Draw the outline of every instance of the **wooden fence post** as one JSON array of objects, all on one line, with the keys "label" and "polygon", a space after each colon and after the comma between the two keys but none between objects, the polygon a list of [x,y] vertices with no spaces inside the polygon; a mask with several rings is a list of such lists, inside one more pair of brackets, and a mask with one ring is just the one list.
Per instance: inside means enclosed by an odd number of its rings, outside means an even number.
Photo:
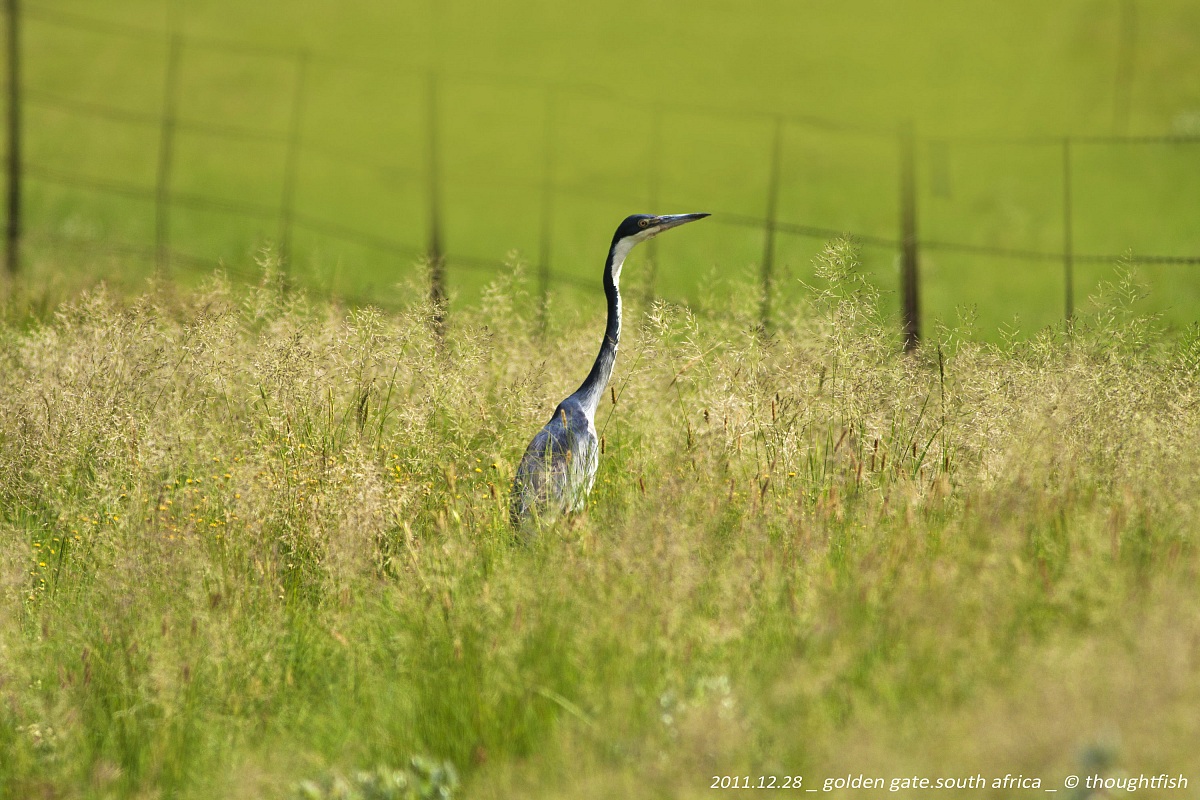
[{"label": "wooden fence post", "polygon": [[155,225],[155,241],[156,267],[161,277],[170,273],[170,177],[173,158],[173,150],[178,100],[179,68],[181,58],[182,40],[180,34],[175,33],[170,36],[164,75],[164,92],[156,182]]},{"label": "wooden fence post", "polygon": [[555,166],[555,134],[554,125],[557,96],[555,86],[549,86],[546,90],[543,126],[543,167],[541,197],[538,270],[539,282],[539,319],[538,328],[539,334],[545,334],[548,322],[548,311],[551,276],[551,261],[553,221]]},{"label": "wooden fence post", "polygon": [[902,125],[899,132],[901,253],[901,290],[904,349],[911,352],[918,345],[920,337],[919,326],[919,264],[917,222],[917,206],[915,164],[916,160],[914,127],[911,121]]},{"label": "wooden fence post", "polygon": [[[661,176],[661,145],[662,133],[661,129],[662,115],[661,104],[655,103],[651,113],[651,127],[649,149],[649,162],[647,172],[649,181],[648,190],[648,207],[645,213],[658,214],[663,210],[658,208],[659,203]],[[645,305],[648,310],[655,299],[658,267],[658,238],[652,238],[647,244],[648,251],[644,298]]]},{"label": "wooden fence post", "polygon": [[21,232],[21,173],[22,169],[21,138],[20,24],[19,0],[7,0],[7,22],[8,76],[9,92],[7,112],[8,142],[7,162],[8,169],[7,184],[6,273],[11,277],[16,275],[19,270],[19,256]]},{"label": "wooden fence post", "polygon": [[1071,139],[1065,136],[1062,143],[1062,178],[1063,200],[1063,257],[1065,300],[1065,319],[1069,325],[1073,318],[1073,244],[1071,160]]},{"label": "wooden fence post", "polygon": [[761,269],[762,293],[760,325],[766,333],[770,329],[772,304],[774,247],[777,219],[778,193],[779,194],[782,153],[782,143],[784,122],[782,117],[775,117],[770,171],[768,178],[764,248]]},{"label": "wooden fence post", "polygon": [[309,57],[307,51],[301,50],[296,57],[296,73],[292,108],[286,152],[284,177],[281,197],[280,242],[280,265],[285,275],[291,275],[292,237],[296,183],[301,143],[304,105]]},{"label": "wooden fence post", "polygon": [[439,79],[436,72],[431,71],[428,76],[427,93],[427,164],[429,231],[427,254],[430,272],[430,297],[434,307],[434,324],[439,333],[444,331],[447,296],[445,277],[445,263],[442,240],[439,150],[438,146],[439,124]]}]

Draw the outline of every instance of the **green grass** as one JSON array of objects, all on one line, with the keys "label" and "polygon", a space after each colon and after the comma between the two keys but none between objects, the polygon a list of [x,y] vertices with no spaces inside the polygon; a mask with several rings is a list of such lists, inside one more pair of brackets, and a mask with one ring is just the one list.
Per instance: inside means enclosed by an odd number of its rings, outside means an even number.
[{"label": "green grass", "polygon": [[8,313],[0,330],[0,594],[0,795],[16,797],[290,797],[297,781],[405,768],[413,756],[453,765],[467,797],[703,797],[717,775],[802,775],[807,788],[842,775],[1032,775],[1059,789],[1090,748],[1111,750],[1108,772],[1196,775],[1199,608],[1197,543],[1197,334],[1166,338],[1132,310],[1138,291],[1123,283],[1089,306],[1071,332],[1049,330],[1009,345],[972,344],[960,329],[944,329],[911,358],[897,355],[891,321],[844,243],[823,251],[811,301],[780,308],[781,331],[767,341],[753,336],[754,291],[729,279],[714,320],[670,305],[628,307],[615,401],[598,415],[606,446],[588,511],[518,544],[506,524],[507,486],[524,445],[595,352],[599,319],[551,317],[548,343],[532,337],[536,312],[526,279],[505,277],[452,319],[444,346],[431,334],[430,309],[417,300],[395,315],[347,310],[279,292],[270,278],[247,294],[214,279],[192,292],[160,285],[137,297],[94,291],[60,306],[43,322]]},{"label": "green grass", "polygon": [[[696,301],[711,270],[750,274],[762,257],[762,234],[721,223],[721,212],[764,215],[772,123],[760,115],[712,116],[670,104],[823,117],[887,131],[910,117],[922,138],[918,167],[922,237],[985,246],[1057,251],[1063,241],[1058,147],[951,145],[943,152],[930,140],[950,136],[1106,134],[1122,129],[1114,120],[1121,1],[1011,2],[1000,8],[930,2],[758,3],[753,10],[717,4],[604,3],[563,17],[560,6],[542,3],[392,4],[207,0],[180,4],[174,28],[195,40],[214,37],[268,47],[311,49],[296,200],[299,213],[420,248],[426,238],[425,70],[443,72],[441,133],[446,244],[452,253],[502,261],[511,250],[536,261],[540,244],[547,83],[568,84],[555,98],[554,173],[566,190],[555,199],[550,266],[567,276],[597,284],[601,254],[616,222],[651,203],[652,106],[666,103],[657,162],[660,211],[718,211],[709,225],[661,242],[658,289],[668,299]],[[28,160],[63,172],[153,187],[157,168],[169,5],[161,0],[120,0],[99,6],[79,0],[45,0],[32,5],[25,31],[25,81],[29,88],[148,114],[151,122],[131,125],[76,116],[35,102],[26,110]],[[1074,156],[1076,253],[1197,255],[1196,144],[1079,147]],[[804,224],[890,237],[898,234],[895,142],[792,125],[785,130],[779,217]],[[151,268],[147,260],[110,259],[99,242],[153,240],[153,204],[29,179],[30,279],[76,285],[98,275],[136,286]],[[1061,265],[927,250],[922,257],[927,328],[974,307],[984,339],[1016,323],[1026,336],[1058,321],[1063,307]],[[297,73],[292,59],[186,46],[181,63],[181,121],[287,133]],[[1191,1],[1138,2],[1128,133],[1170,134],[1200,108],[1195,81],[1200,15]],[[282,142],[233,142],[180,128],[173,174],[174,191],[275,207],[280,203],[285,155]],[[413,258],[297,229],[293,270],[312,288],[403,303],[397,285],[413,274]],[[217,260],[249,273],[263,241],[279,238],[279,220],[179,207],[172,212],[171,237],[178,250],[199,257],[200,276]],[[1152,292],[1140,307],[1182,330],[1197,318],[1195,266],[1144,268]],[[779,288],[789,301],[803,295],[821,240],[784,235],[778,242]],[[146,30],[142,38],[61,28],[37,9],[80,14]],[[452,264],[450,281],[461,305],[473,303],[492,274]],[[864,266],[889,293],[896,285],[895,253],[872,248],[863,251]],[[1115,276],[1115,264],[1078,266],[1078,300]],[[94,246],[66,250],[35,239],[45,233],[95,240]],[[180,279],[195,282],[196,268],[180,265]],[[346,61],[376,65],[367,72]]]}]

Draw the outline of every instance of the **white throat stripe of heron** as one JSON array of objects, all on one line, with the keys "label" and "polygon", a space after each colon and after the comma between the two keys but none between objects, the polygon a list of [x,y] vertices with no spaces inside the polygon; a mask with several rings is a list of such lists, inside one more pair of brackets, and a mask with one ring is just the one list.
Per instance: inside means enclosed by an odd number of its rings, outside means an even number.
[{"label": "white throat stripe of heron", "polygon": [[559,515],[583,509],[593,484],[598,464],[599,446],[595,423],[595,413],[613,372],[621,331],[621,303],[619,283],[624,261],[635,246],[671,228],[709,216],[706,212],[660,216],[640,214],[629,216],[618,226],[609,248],[602,277],[607,306],[607,321],[599,352],[590,371],[579,388],[556,407],[550,419],[529,444],[516,471],[510,501],[510,517],[514,527],[534,516],[550,519]]}]

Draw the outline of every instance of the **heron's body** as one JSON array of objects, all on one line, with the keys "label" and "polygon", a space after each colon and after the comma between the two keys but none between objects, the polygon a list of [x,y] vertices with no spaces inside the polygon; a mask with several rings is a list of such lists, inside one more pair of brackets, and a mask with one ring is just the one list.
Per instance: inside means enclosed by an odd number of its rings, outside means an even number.
[{"label": "heron's body", "polygon": [[552,418],[538,433],[528,447],[516,473],[511,513],[514,521],[518,522],[534,513],[573,512],[583,508],[594,481],[599,457],[599,443],[594,421],[573,398],[569,398],[558,406]]},{"label": "heron's body", "polygon": [[595,423],[595,414],[614,369],[621,330],[620,274],[626,257],[634,246],[664,230],[708,215],[704,213],[658,217],[637,214],[628,218],[617,228],[606,260],[603,281],[608,310],[606,328],[599,352],[590,372],[578,389],[559,404],[551,418],[530,443],[519,465],[514,479],[510,508],[511,521],[516,525],[533,516],[551,517],[583,509],[595,479],[600,449]]}]

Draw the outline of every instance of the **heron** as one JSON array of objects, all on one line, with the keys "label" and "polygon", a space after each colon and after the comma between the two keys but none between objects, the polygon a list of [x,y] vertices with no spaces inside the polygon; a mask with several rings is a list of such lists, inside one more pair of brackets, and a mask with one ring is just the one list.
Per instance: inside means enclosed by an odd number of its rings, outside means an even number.
[{"label": "heron", "polygon": [[621,304],[619,281],[624,260],[636,245],[672,228],[707,217],[707,212],[670,215],[634,214],[622,221],[615,231],[604,266],[603,285],[607,303],[607,322],[599,352],[589,373],[576,391],[558,404],[549,420],[531,441],[517,468],[511,493],[510,518],[514,528],[534,515],[547,519],[582,509],[594,482],[599,458],[599,445],[595,422],[595,414],[614,369],[621,331]]}]

